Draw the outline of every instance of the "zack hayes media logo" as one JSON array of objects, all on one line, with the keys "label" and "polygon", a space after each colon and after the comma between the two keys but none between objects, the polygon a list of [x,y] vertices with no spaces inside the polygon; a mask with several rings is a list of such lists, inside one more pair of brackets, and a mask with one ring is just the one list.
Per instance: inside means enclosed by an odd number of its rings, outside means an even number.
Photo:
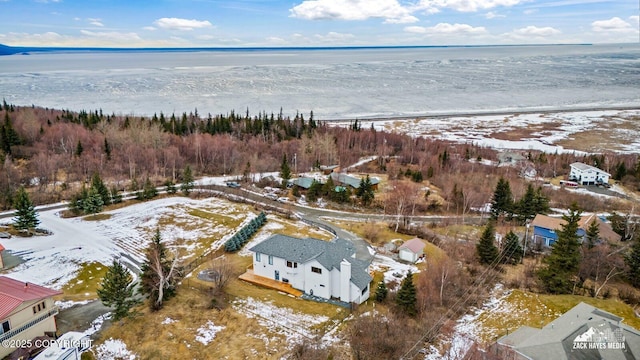
[{"label": "zack hayes media logo", "polygon": [[591,349],[602,350],[625,350],[626,348],[625,339],[622,328],[618,328],[614,330],[608,327],[601,330],[591,327],[586,331],[579,335],[574,339],[573,346],[573,350],[587,350]]}]

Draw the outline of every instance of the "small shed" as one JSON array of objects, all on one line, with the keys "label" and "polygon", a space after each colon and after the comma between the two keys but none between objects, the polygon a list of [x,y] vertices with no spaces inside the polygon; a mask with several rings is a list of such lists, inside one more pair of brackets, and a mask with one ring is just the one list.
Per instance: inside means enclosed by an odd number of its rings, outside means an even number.
[{"label": "small shed", "polygon": [[0,246],[0,269],[3,269],[4,268],[4,264],[2,256],[2,254],[5,249],[1,243]]},{"label": "small shed", "polygon": [[424,249],[425,245],[423,241],[417,237],[407,241],[398,248],[399,252],[399,259],[414,263],[424,255]]}]

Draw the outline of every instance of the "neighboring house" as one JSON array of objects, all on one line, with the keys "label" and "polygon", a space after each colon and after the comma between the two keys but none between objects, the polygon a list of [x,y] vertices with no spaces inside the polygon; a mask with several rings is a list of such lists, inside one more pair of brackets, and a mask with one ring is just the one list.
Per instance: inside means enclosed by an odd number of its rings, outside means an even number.
[{"label": "neighboring house", "polygon": [[3,269],[4,268],[4,264],[2,256],[2,252],[3,253],[5,249],[1,243],[0,245],[0,269]]},{"label": "neighboring house", "polygon": [[314,181],[318,181],[316,179],[308,177],[298,177],[290,180],[291,185],[296,185],[300,188],[307,190],[310,188]]},{"label": "neighboring house", "polygon": [[[338,173],[334,172],[329,175],[334,182],[340,184],[350,187],[354,189],[358,189],[360,185],[362,178],[349,175],[345,173]],[[379,183],[379,179],[374,177],[370,177],[370,181],[372,186],[374,190],[378,190],[377,189]]]},{"label": "neighboring house", "polygon": [[[562,218],[554,217],[538,214],[531,223],[533,230],[532,239],[534,244],[546,247],[552,246],[558,240],[558,232],[566,222]],[[600,240],[605,240],[611,242],[617,242],[621,240],[621,236],[614,232],[610,225],[594,214],[590,214],[582,217],[578,224],[578,229],[577,233],[580,238],[580,241],[584,240],[588,226],[594,221],[598,222],[600,236]]]},{"label": "neighboring house", "polygon": [[527,158],[521,154],[517,152],[509,151],[502,151],[497,154],[498,159],[500,164],[511,165],[515,165],[523,161],[527,160]]},{"label": "neighboring house", "polygon": [[403,260],[414,263],[424,255],[423,251],[425,246],[424,242],[418,238],[414,238],[407,241],[401,245],[398,249],[400,259]]},{"label": "neighboring house", "polygon": [[575,162],[570,165],[571,170],[568,179],[577,182],[582,185],[587,185],[608,184],[609,180],[611,176],[610,174],[598,168],[579,162]]},{"label": "neighboring house", "polygon": [[495,354],[497,359],[552,359],[556,360],[573,359],[635,359],[640,358],[640,331],[622,323],[622,318],[594,307],[585,303],[580,303],[570,310],[541,329],[523,326],[514,332],[499,339],[488,352]]},{"label": "neighboring house", "polygon": [[[58,312],[54,304],[53,296],[62,294],[62,292],[50,289],[31,283],[18,281],[5,276],[0,276],[0,341],[29,341],[36,337],[46,335],[55,335],[56,325],[54,317]],[[16,348],[0,347],[0,359],[8,355]]]},{"label": "neighboring house", "polygon": [[298,289],[308,294],[327,299],[335,298],[344,302],[360,304],[369,298],[371,277],[368,271],[368,264],[355,258],[355,250],[352,243],[341,239],[326,241],[310,238],[296,238],[277,234],[272,236],[250,249],[254,253],[253,260],[253,271],[255,275],[291,284],[293,288]]},{"label": "neighboring house", "polygon": [[328,175],[331,173],[340,171],[340,166],[338,165],[322,165],[321,164],[320,169],[323,173],[323,174]]}]

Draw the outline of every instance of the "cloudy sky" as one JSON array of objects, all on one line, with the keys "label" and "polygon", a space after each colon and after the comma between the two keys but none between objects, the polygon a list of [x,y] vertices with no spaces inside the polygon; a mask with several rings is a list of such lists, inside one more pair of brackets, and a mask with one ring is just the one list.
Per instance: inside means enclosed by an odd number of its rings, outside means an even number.
[{"label": "cloudy sky", "polygon": [[505,44],[639,42],[639,0],[326,0],[34,0],[0,0],[0,43],[15,46],[63,46],[172,47],[321,46]]}]

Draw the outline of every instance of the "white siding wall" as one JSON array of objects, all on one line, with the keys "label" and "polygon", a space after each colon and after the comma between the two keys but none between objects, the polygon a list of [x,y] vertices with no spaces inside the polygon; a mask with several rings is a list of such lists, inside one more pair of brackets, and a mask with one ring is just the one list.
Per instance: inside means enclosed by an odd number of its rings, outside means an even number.
[{"label": "white siding wall", "polygon": [[417,254],[414,253],[408,249],[401,249],[399,252],[399,258],[406,261],[412,262],[416,262],[417,260]]},{"label": "white siding wall", "polygon": [[369,298],[370,294],[370,284],[368,285],[364,294],[363,295],[362,290],[352,283],[350,283],[351,301],[360,304],[367,300]]},{"label": "white siding wall", "polygon": [[[313,295],[325,298],[331,298],[331,288],[330,284],[331,280],[331,273],[318,262],[317,263],[316,259],[304,264],[305,282],[304,292],[311,294],[313,291]],[[321,269],[321,275],[312,271],[312,267]]]},{"label": "white siding wall", "polygon": [[609,179],[609,174],[605,173],[605,172],[592,169],[585,170],[583,171],[575,167],[571,167],[570,178],[575,178],[580,184],[589,183],[596,183],[599,178],[603,183],[608,183]]},{"label": "white siding wall", "polygon": [[340,296],[340,270],[336,268],[333,268],[331,272],[331,296],[337,298],[341,297]]},{"label": "white siding wall", "polygon": [[287,279],[292,286],[297,289],[304,290],[305,286],[304,266],[302,264],[298,264],[298,268],[290,268],[286,266],[286,260],[273,256],[273,265],[269,264],[269,256],[264,254],[260,254],[260,261],[256,261],[256,256],[254,253],[253,258],[253,270],[255,274],[266,278],[275,279],[275,270],[279,271],[279,280]]}]

